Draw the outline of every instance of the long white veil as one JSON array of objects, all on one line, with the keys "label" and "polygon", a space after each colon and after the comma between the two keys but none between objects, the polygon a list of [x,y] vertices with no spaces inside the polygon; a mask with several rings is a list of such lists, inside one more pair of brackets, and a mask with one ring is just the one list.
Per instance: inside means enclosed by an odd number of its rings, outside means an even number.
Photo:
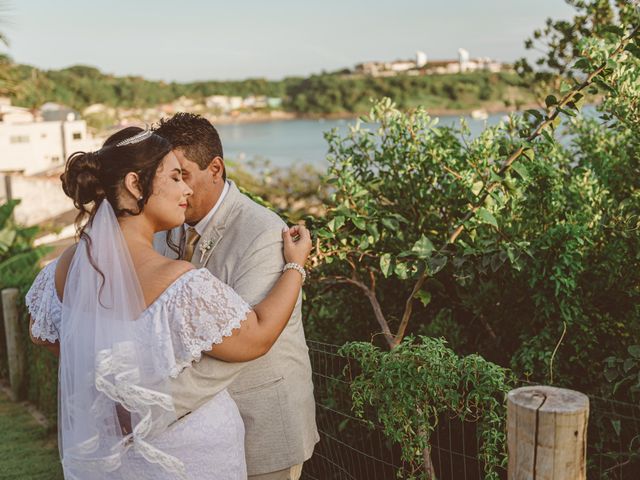
[{"label": "long white veil", "polygon": [[[168,382],[172,353],[159,348],[149,348],[154,342],[136,322],[145,309],[144,298],[123,236],[111,205],[104,199],[87,231],[89,239],[82,238],[70,266],[64,292],[60,338],[59,435],[61,457],[66,479],[91,480],[131,478],[134,471],[137,478],[186,478],[184,466],[180,460],[153,446],[150,441],[176,419]],[[144,475],[140,476],[141,464]]]}]

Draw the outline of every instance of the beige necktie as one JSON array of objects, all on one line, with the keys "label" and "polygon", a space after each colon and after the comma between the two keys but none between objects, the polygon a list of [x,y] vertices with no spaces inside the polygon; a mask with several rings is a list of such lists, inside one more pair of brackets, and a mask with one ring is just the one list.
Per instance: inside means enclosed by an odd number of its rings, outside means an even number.
[{"label": "beige necktie", "polygon": [[193,256],[194,250],[196,244],[200,238],[200,236],[194,227],[188,227],[186,234],[185,242],[184,251],[183,255],[181,259],[190,262]]}]

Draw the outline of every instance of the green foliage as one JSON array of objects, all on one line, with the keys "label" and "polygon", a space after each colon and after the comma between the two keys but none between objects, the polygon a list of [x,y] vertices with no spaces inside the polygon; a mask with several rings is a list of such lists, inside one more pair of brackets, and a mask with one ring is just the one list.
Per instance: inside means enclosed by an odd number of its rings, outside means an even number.
[{"label": "green foliage", "polygon": [[[317,260],[322,264],[323,278],[360,288],[370,301],[379,324],[398,325],[399,334],[412,317],[428,323],[442,308],[453,309],[453,316],[466,327],[475,322],[486,335],[460,347],[484,351],[497,360],[510,363],[521,374],[547,381],[552,368],[551,355],[566,324],[569,332],[559,351],[556,380],[593,389],[602,387],[602,380],[588,381],[589,358],[603,361],[602,344],[616,351],[616,337],[631,338],[638,332],[637,287],[638,231],[630,227],[616,228],[638,215],[637,125],[628,113],[638,97],[638,59],[621,50],[621,38],[610,38],[610,43],[592,46],[586,51],[597,69],[591,79],[598,84],[614,83],[600,108],[609,123],[575,116],[583,85],[547,99],[549,112],[528,111],[524,117],[512,117],[509,122],[486,130],[477,139],[467,139],[464,123],[459,129],[441,128],[420,108],[402,114],[388,99],[375,105],[368,116],[344,137],[329,133],[330,184],[335,188],[333,202],[318,233],[323,245]],[[558,144],[550,127],[541,136],[530,135],[537,123],[548,124],[560,112],[574,119],[566,124],[567,140]],[[513,328],[511,318],[515,311],[525,319],[510,338],[502,338],[494,332]],[[423,307],[409,308],[412,298],[420,299]],[[509,152],[522,152],[515,163]],[[607,303],[606,297],[620,300],[614,304]],[[452,228],[465,219],[452,236]]]},{"label": "green foliage", "polygon": [[267,161],[261,162],[255,161],[248,165],[249,168],[239,163],[227,161],[228,174],[243,192],[259,203],[275,211],[282,217],[293,223],[300,221],[307,215],[322,215],[323,205],[328,196],[326,185],[323,182],[321,172],[311,165],[305,164],[296,165],[286,168],[274,166]]},{"label": "green foliage", "polygon": [[25,332],[23,337],[25,340],[24,348],[26,349],[28,362],[27,369],[28,384],[27,387],[27,397],[30,402],[35,405],[38,409],[47,419],[53,431],[57,425],[58,403],[58,358],[49,351],[41,346],[36,345],[31,342],[27,332],[28,328],[28,316],[23,309],[24,326]]},{"label": "green foliage", "polygon": [[499,479],[497,468],[506,466],[506,436],[505,415],[506,396],[514,383],[507,371],[475,354],[463,357],[457,355],[448,347],[443,339],[420,337],[418,342],[409,337],[391,351],[384,351],[368,343],[349,343],[342,347],[341,353],[356,361],[358,374],[351,382],[351,388],[354,412],[360,417],[364,417],[367,407],[373,407],[378,420],[382,423],[386,435],[402,447],[402,457],[411,467],[413,474],[410,478],[429,478],[423,467],[423,451],[428,448],[430,438],[441,418],[457,418],[465,422],[476,423],[480,442],[479,457],[484,469],[486,479]]},{"label": "green foliage", "polygon": [[[33,247],[33,241],[38,231],[37,227],[26,228],[16,225],[12,218],[12,214],[19,201],[15,200],[0,205],[0,290],[11,287],[19,288],[22,294],[26,293],[38,272],[40,267],[40,260],[51,250],[47,247]],[[33,346],[29,340],[28,329],[28,317],[24,311],[24,305],[20,304],[21,315],[25,320],[23,324],[25,343],[24,347],[28,352],[28,398],[36,404],[51,419],[55,419],[55,414],[57,410],[57,361],[49,352],[45,352],[42,348]],[[6,358],[4,326],[0,321],[0,377],[6,377],[8,373]]]},{"label": "green foliage", "polygon": [[420,105],[428,109],[470,109],[484,107],[504,107],[506,98],[511,98],[520,103],[531,103],[534,98],[527,90],[517,86],[518,78],[512,73],[495,73],[478,72],[465,74],[416,76],[402,75],[391,77],[347,76],[333,74],[317,75],[290,84],[286,90],[285,108],[300,113],[320,114],[349,112],[354,113],[363,113],[368,112],[371,98],[389,97],[402,109],[411,108]]},{"label": "green foliage", "polygon": [[49,250],[44,247],[33,248],[32,244],[38,228],[26,228],[18,226],[12,221],[12,214],[19,201],[14,200],[0,205],[0,289],[11,287],[17,287],[23,289],[30,285],[38,271],[38,262]]},{"label": "green foliage", "polygon": [[[507,98],[518,103],[531,103],[534,98],[527,90],[518,85],[518,76],[510,72],[494,73],[480,72],[450,75],[409,76],[405,75],[381,78],[336,74],[314,75],[308,78],[290,77],[275,82],[259,78],[240,81],[214,81],[187,83],[167,83],[159,81],[150,81],[140,77],[118,77],[103,73],[92,67],[79,65],[59,70],[40,70],[34,67],[12,63],[7,57],[0,64],[0,79],[6,85],[5,94],[9,94],[16,105],[36,108],[50,100],[81,110],[94,103],[101,103],[111,107],[136,108],[151,107],[170,102],[182,96],[201,102],[210,95],[233,95],[237,96],[264,95],[284,99],[283,109],[302,114],[338,114],[367,112],[371,98],[390,97],[404,108],[420,105],[436,109],[470,109],[483,107],[492,108],[505,107]],[[109,126],[113,120],[108,114],[93,115],[88,120],[97,127]]]},{"label": "green foliage", "polygon": [[[525,41],[525,48],[544,53],[535,62],[535,66],[531,66],[529,62],[523,58],[516,62],[516,69],[526,85],[536,92],[537,98],[543,98],[552,90],[559,90],[564,84],[566,88],[581,81],[584,73],[593,70],[593,66],[602,59],[591,49],[595,46],[611,45],[626,33],[625,26],[638,25],[639,16],[638,7],[628,0],[611,1],[607,0],[565,0],[576,10],[571,20],[561,20],[547,19],[544,27],[534,31],[533,36]],[[605,82],[588,92],[592,95],[598,95],[598,90],[607,94],[610,86]],[[626,47],[629,54],[638,56],[637,40]],[[606,68],[615,68],[617,63],[613,62]]]},{"label": "green foliage", "polygon": [[605,360],[606,368],[604,373],[605,379],[613,384],[613,391],[615,392],[621,387],[626,384],[630,385],[630,390],[637,399],[640,393],[640,345],[634,344],[628,347],[626,354],[620,358],[613,356],[609,357]]},{"label": "green foliage", "polygon": [[[633,131],[608,128],[591,119],[576,118],[568,127],[573,140],[566,146],[544,137],[531,145],[532,152],[516,167],[517,177],[510,173],[499,179],[494,164],[502,149],[512,150],[526,121],[515,117],[509,123],[490,128],[474,140],[465,141],[463,129],[439,128],[421,109],[403,115],[388,102],[376,104],[366,122],[374,130],[359,124],[344,139],[329,133],[331,169],[329,183],[335,189],[332,204],[317,234],[323,246],[320,252],[321,276],[331,282],[349,283],[353,292],[357,282],[368,286],[361,293],[375,293],[392,328],[398,325],[411,294],[420,301],[411,314],[415,333],[435,319],[443,308],[451,311],[458,324],[476,338],[455,345],[460,348],[483,352],[491,358],[513,366],[522,375],[548,382],[551,355],[566,322],[569,332],[556,360],[556,380],[592,391],[603,383],[586,374],[595,358],[604,361],[603,345],[616,351],[619,338],[631,338],[638,330],[638,272],[628,261],[636,262],[640,248],[636,229],[614,227],[638,214],[636,165],[634,154],[638,141]],[[465,230],[455,246],[446,245],[452,227],[490,182],[498,183],[476,215],[465,223]],[[364,301],[365,311],[350,308],[354,301],[347,299],[347,305],[338,308],[349,318],[371,314],[370,306]],[[428,280],[414,293],[416,283],[426,271]],[[321,292],[310,300],[326,306]],[[310,307],[310,315],[322,322],[321,314]],[[352,332],[355,338],[366,338],[369,333]],[[334,295],[337,287],[326,290],[326,295]],[[507,330],[511,335],[496,335]],[[521,319],[515,326],[514,315]]]},{"label": "green foliage", "polygon": [[[630,28],[622,27],[576,38],[578,75],[547,94],[546,109],[527,111],[470,139],[464,122],[458,127],[439,127],[421,107],[403,113],[389,100],[375,103],[369,115],[345,135],[328,133],[330,170],[328,181],[334,191],[326,214],[318,224],[317,283],[308,285],[306,310],[311,332],[335,332],[338,337],[378,342],[383,338],[392,349],[404,333],[444,335],[457,352],[477,352],[492,362],[511,367],[518,377],[559,385],[628,402],[635,398],[636,363],[628,349],[640,339],[640,200],[638,99],[640,95],[640,63],[636,53],[637,37],[629,36]],[[596,114],[580,115],[580,101],[596,90],[602,99]],[[393,377],[396,391],[420,387],[400,378]],[[403,439],[401,426],[390,426],[389,435]],[[609,442],[605,427],[598,430],[599,442]]]},{"label": "green foliage", "polygon": [[48,431],[36,422],[25,406],[11,401],[0,392],[0,462],[3,479],[54,480],[62,480],[63,476],[55,435],[52,431]]}]

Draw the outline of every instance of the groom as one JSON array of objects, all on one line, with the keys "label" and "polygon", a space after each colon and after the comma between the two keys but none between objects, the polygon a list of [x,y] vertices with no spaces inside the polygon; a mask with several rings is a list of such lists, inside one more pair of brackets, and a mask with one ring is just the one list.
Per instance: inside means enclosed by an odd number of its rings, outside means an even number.
[{"label": "groom", "polygon": [[[255,305],[263,299],[280,276],[284,264],[281,231],[285,224],[276,214],[259,205],[240,192],[234,183],[226,178],[221,141],[214,126],[202,116],[186,113],[179,113],[168,119],[163,119],[155,131],[171,143],[182,168],[184,181],[193,189],[186,212],[185,226],[155,236],[156,249],[167,256],[191,261],[196,267],[207,268],[218,278],[229,285],[249,304]],[[270,351],[262,357],[246,363],[228,363],[205,356],[179,376],[173,387],[173,394],[179,417],[187,414],[209,400],[213,395],[226,387],[237,404],[245,425],[245,447],[248,473],[251,480],[297,480],[301,474],[303,462],[311,457],[315,443],[319,440],[315,420],[315,406],[310,363],[301,318],[301,296],[288,325]]]}]

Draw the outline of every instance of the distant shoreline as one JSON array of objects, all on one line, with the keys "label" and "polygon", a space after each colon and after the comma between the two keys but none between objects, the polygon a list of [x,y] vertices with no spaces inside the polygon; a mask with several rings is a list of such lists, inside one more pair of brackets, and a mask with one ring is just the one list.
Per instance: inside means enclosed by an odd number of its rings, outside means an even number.
[{"label": "distant shoreline", "polygon": [[[226,125],[259,123],[283,121],[300,120],[324,120],[355,119],[365,114],[365,112],[361,113],[344,112],[329,114],[299,114],[291,112],[279,111],[273,111],[266,113],[255,112],[231,116],[227,115],[217,116],[207,116],[214,125]],[[425,108],[431,116],[469,116],[472,112],[477,110],[486,112],[488,114],[497,114],[502,113],[507,114],[528,109],[533,109],[542,108],[537,104],[523,104],[518,108],[495,105],[491,105],[470,109]]]}]

